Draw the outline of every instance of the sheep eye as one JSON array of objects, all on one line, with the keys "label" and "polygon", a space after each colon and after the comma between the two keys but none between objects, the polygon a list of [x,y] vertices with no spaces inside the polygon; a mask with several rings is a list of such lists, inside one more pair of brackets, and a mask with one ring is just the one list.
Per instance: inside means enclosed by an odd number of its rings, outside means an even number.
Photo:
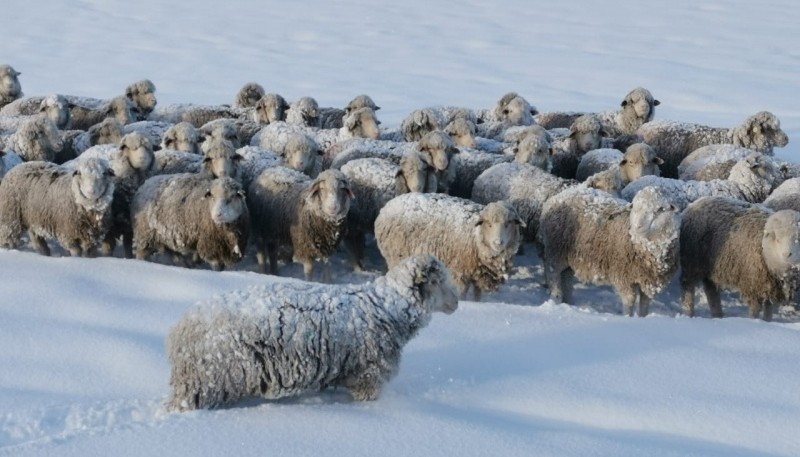
[{"label": "sheep eye", "polygon": [[504,109],[503,112],[503,114],[509,114],[509,110],[508,109]]}]

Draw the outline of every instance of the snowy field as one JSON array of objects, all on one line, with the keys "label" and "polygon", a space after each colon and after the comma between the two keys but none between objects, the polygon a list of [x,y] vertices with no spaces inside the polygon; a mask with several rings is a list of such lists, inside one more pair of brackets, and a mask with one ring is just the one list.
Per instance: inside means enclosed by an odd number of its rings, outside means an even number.
[{"label": "snowy field", "polygon": [[[455,315],[439,315],[406,347],[400,371],[375,403],[353,403],[346,392],[335,391],[272,402],[252,401],[222,410],[169,414],[161,406],[168,393],[168,368],[163,345],[166,333],[188,307],[217,293],[280,279],[255,273],[252,256],[236,271],[219,273],[120,259],[44,258],[29,251],[0,251],[0,456],[211,456],[359,456],[800,456],[800,315],[787,307],[770,323],[750,320],[734,294],[724,297],[727,319],[711,320],[703,301],[697,319],[680,318],[676,283],[656,298],[648,319],[619,317],[620,303],[609,288],[580,287],[574,307],[546,302],[541,268],[529,245],[508,283],[481,303],[463,302]],[[777,156],[800,163],[800,31],[800,5],[793,1],[571,1],[539,5],[528,1],[380,2],[359,0],[287,2],[161,2],[9,0],[0,62],[15,66],[26,95],[58,93],[104,97],[120,94],[128,83],[147,77],[156,83],[159,103],[229,103],[243,82],[254,81],[290,100],[310,94],[323,106],[342,106],[354,96],[366,92],[382,107],[377,114],[385,127],[394,127],[414,108],[440,104],[487,108],[506,92],[517,91],[541,110],[613,110],[631,88],[645,86],[661,101],[655,117],[732,127],[759,110],[773,111],[791,140]],[[363,282],[379,274],[383,264],[373,249],[366,274],[351,274],[341,253],[333,259],[335,282]],[[302,277],[299,265],[282,268],[285,276]]]}]

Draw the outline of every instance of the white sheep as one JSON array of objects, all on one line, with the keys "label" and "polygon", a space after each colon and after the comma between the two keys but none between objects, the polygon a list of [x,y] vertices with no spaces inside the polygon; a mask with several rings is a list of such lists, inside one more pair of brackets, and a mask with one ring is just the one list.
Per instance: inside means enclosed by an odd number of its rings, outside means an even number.
[{"label": "white sheep", "polygon": [[77,157],[90,148],[97,145],[118,144],[123,136],[122,131],[122,126],[115,118],[109,117],[91,127],[86,131],[78,130],[69,130],[61,132],[61,137],[63,141],[63,147],[60,153],[56,153],[55,162],[64,162],[73,159]]},{"label": "white sheep", "polygon": [[14,152],[25,161],[46,161],[53,162],[64,147],[64,142],[61,137],[61,134],[51,119],[45,116],[31,116],[25,121],[16,132],[6,138],[4,142],[6,151]]},{"label": "white sheep", "polygon": [[138,121],[122,126],[122,134],[124,135],[135,132],[139,133],[147,137],[151,145],[160,145],[164,136],[174,124],[158,121]]},{"label": "white sheep", "polygon": [[632,204],[594,189],[575,187],[552,198],[545,204],[540,221],[540,235],[544,248],[545,271],[551,298],[557,302],[572,303],[572,276],[577,277],[581,282],[612,285],[623,303],[623,314],[632,316],[638,302],[638,316],[647,316],[650,300],[667,285],[677,269],[678,263],[680,211],[665,192],[657,188],[649,187],[638,193]]},{"label": "white sheep", "polygon": [[21,122],[25,116],[44,114],[51,119],[55,123],[56,127],[63,130],[71,128],[70,105],[64,96],[56,95],[29,97],[20,98],[6,105],[0,109],[0,117],[4,118],[0,125],[0,130],[8,130],[9,125],[6,121],[7,117],[16,118]]},{"label": "white sheep", "polygon": [[185,122],[181,122],[176,124],[172,124],[163,134],[160,143],[161,149],[168,149],[186,152],[196,154],[201,154],[198,146],[199,138],[199,134],[197,130],[191,123]]},{"label": "white sheep", "polygon": [[147,259],[153,252],[165,250],[173,254],[175,264],[191,266],[196,258],[206,261],[216,272],[232,265],[241,259],[247,245],[250,227],[249,215],[244,192],[239,183],[228,177],[212,179],[198,174],[178,174],[150,177],[136,192],[131,204],[131,214],[137,259]]},{"label": "white sheep", "polygon": [[435,171],[418,152],[411,152],[403,157],[398,165],[380,158],[367,158],[350,161],[341,167],[341,171],[347,179],[355,198],[348,213],[346,234],[344,240],[353,262],[354,271],[363,271],[363,253],[366,234],[374,232],[374,223],[381,208],[394,197],[411,192],[436,192],[438,185]]},{"label": "white sheep", "polygon": [[128,86],[125,91],[125,95],[132,103],[134,107],[134,113],[136,121],[142,121],[146,120],[157,104],[157,100],[155,96],[156,87],[149,79],[144,79],[133,83]]},{"label": "white sheep", "polygon": [[346,178],[339,170],[325,170],[314,180],[299,172],[285,167],[274,167],[266,170],[251,183],[248,192],[248,203],[253,223],[253,234],[257,250],[257,261],[262,272],[266,270],[265,254],[269,256],[270,274],[277,274],[277,254],[279,246],[291,248],[295,259],[303,264],[305,279],[311,281],[314,260],[321,260],[323,264],[323,281],[331,282],[328,259],[333,253],[342,237],[351,200],[353,196]]},{"label": "white sheep", "polygon": [[658,156],[665,161],[661,169],[663,177],[678,178],[677,168],[683,159],[698,148],[712,144],[731,144],[771,155],[774,147],[782,147],[788,144],[788,136],[780,129],[780,122],[774,114],[766,111],[762,111],[749,117],[740,125],[732,129],[724,128],[716,128],[698,124],[682,123],[671,121],[655,121],[644,124],[636,132],[643,141],[654,148]]},{"label": "white sheep", "polygon": [[214,120],[223,118],[234,119],[238,118],[244,114],[243,110],[223,105],[170,104],[172,105],[160,106],[156,107],[148,116],[147,120],[167,122],[175,124],[182,122],[188,122],[198,128]]},{"label": "white sheep", "polygon": [[659,167],[663,162],[651,147],[643,143],[638,143],[627,148],[624,154],[615,149],[603,148],[590,151],[583,155],[576,171],[576,180],[585,181],[591,176],[601,172],[618,173],[624,186],[646,175],[661,176]]},{"label": "white sheep", "polygon": [[403,346],[429,323],[433,312],[453,313],[457,309],[458,301],[446,267],[432,256],[416,256],[408,259],[371,283],[358,285],[323,285],[298,282],[281,282],[228,293],[201,304],[184,315],[167,337],[166,348],[171,367],[169,408],[176,411],[222,407],[248,397],[278,398],[335,387],[346,387],[356,401],[377,400],[383,385],[398,372]]},{"label": "white sheep", "polygon": [[102,101],[100,105],[96,105],[96,100],[81,97],[65,96],[70,105],[71,128],[78,130],[87,130],[92,126],[102,121],[108,117],[113,117],[122,125],[128,124],[137,121],[134,106],[130,99],[125,96],[119,96],[107,101]]},{"label": "white sheep", "polygon": [[368,95],[362,94],[351,100],[344,109],[328,107],[319,109],[319,126],[324,129],[335,128],[340,128],[344,126],[344,120],[347,115],[358,109],[366,107],[376,111],[380,109]]},{"label": "white sheep", "polygon": [[320,127],[319,108],[317,101],[311,97],[303,97],[290,104],[289,108],[286,112],[286,123],[293,125],[297,125],[309,127]]},{"label": "white sheep", "polygon": [[18,77],[21,73],[15,70],[14,68],[7,64],[2,64],[0,67],[0,108],[22,97],[23,95]]},{"label": "white sheep", "polygon": [[375,236],[380,251],[390,269],[410,255],[431,254],[442,260],[451,272],[459,293],[465,296],[471,285],[477,301],[483,291],[495,291],[507,278],[513,256],[517,251],[520,241],[519,227],[524,224],[512,208],[503,203],[494,203],[484,206],[465,199],[439,194],[406,193],[390,200],[381,210],[375,222]]},{"label": "white sheep", "polygon": [[777,211],[787,209],[792,209],[796,211],[800,211],[800,178],[796,178],[787,179],[771,192],[769,196],[764,200],[763,205],[773,210]]},{"label": "white sheep", "polygon": [[[679,179],[685,180],[708,181],[716,179],[726,179],[730,171],[736,163],[751,154],[753,150],[729,144],[715,144],[699,148],[682,160],[678,167]],[[790,175],[796,172],[792,164],[778,162],[773,158],[766,155],[765,160],[772,161],[774,166],[778,168],[784,175]]]},{"label": "white sheep", "polygon": [[597,117],[593,115],[585,115],[578,118],[569,128],[569,135],[561,138],[555,138],[552,142],[553,153],[552,160],[552,173],[560,178],[575,179],[576,171],[583,155],[587,152],[601,147],[604,134],[602,125]]},{"label": "white sheep", "polygon": [[506,130],[511,127],[520,126],[527,126],[535,123],[533,116],[538,113],[537,109],[533,106],[523,97],[514,92],[510,92],[500,98],[493,109],[489,111],[484,115],[479,114],[478,119],[478,124],[476,125],[478,136],[491,139],[501,140]]},{"label": "white sheep", "polygon": [[339,169],[351,160],[366,158],[379,158],[388,160],[394,163],[398,163],[402,157],[411,152],[419,152],[419,142],[412,142],[384,140],[376,140],[364,138],[354,138],[335,143],[325,151],[322,157],[323,168],[328,168]]},{"label": "white sheep", "polygon": [[24,163],[11,169],[0,184],[0,247],[18,248],[22,233],[26,230],[34,248],[42,255],[51,255],[46,239],[54,239],[73,256],[93,256],[97,245],[104,239],[112,221],[112,202],[115,185],[113,174],[106,161],[99,159],[90,159],[82,162],[76,169],[72,170],[51,163],[38,161]]},{"label": "white sheep", "polygon": [[418,141],[427,134],[434,131],[442,130],[446,125],[446,120],[437,111],[428,108],[412,111],[401,123],[400,130],[402,133],[402,141]]},{"label": "white sheep", "polygon": [[254,108],[252,116],[252,120],[257,123],[265,125],[280,121],[286,121],[286,112],[289,108],[289,105],[283,97],[277,94],[271,93],[263,96],[259,99]]},{"label": "white sheep", "polygon": [[629,184],[622,190],[621,194],[624,199],[631,201],[639,191],[649,186],[655,186],[661,188],[670,193],[677,204],[683,209],[690,203],[704,196],[720,195],[727,196],[754,203],[759,203],[765,200],[775,186],[783,180],[782,172],[777,169],[770,158],[756,152],[751,152],[746,158],[741,160],[731,169],[728,179],[723,180],[717,179],[709,181],[685,181],[654,176],[644,176]]},{"label": "white sheep", "polygon": [[786,304],[796,288],[800,270],[800,213],[793,210],[773,211],[725,197],[708,197],[697,200],[684,211],[681,225],[680,242],[681,290],[683,312],[690,316],[694,315],[694,294],[696,286],[701,282],[713,317],[723,317],[719,288],[729,288],[738,290],[742,299],[748,307],[750,317],[756,318],[762,313],[765,320],[771,319],[774,306]]},{"label": "white sheep", "polygon": [[248,189],[253,180],[256,179],[265,169],[283,165],[283,161],[281,157],[274,153],[255,146],[246,146],[236,150],[236,155],[242,156],[237,165],[241,183],[244,189]]},{"label": "white sheep", "polygon": [[168,174],[189,173],[198,173],[212,178],[229,177],[241,181],[241,174],[238,163],[242,160],[242,156],[236,153],[236,149],[231,142],[221,139],[207,140],[207,149],[203,155],[188,153],[180,151],[162,149],[154,152],[155,162],[150,172],[151,176]]},{"label": "white sheep", "polygon": [[235,108],[254,108],[265,94],[265,90],[260,84],[253,82],[248,82],[242,86],[236,95],[232,106]]}]

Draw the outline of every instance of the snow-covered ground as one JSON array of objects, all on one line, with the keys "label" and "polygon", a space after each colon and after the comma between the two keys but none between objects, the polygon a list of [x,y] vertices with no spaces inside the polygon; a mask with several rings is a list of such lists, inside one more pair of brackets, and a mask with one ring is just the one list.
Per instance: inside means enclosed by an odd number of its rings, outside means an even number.
[{"label": "snow-covered ground", "polygon": [[[785,308],[773,324],[736,317],[719,320],[679,318],[675,283],[653,303],[653,315],[644,319],[622,318],[618,301],[609,288],[583,287],[576,292],[577,307],[547,303],[540,267],[529,245],[509,283],[480,303],[463,302],[455,315],[439,315],[406,348],[399,373],[375,403],[353,403],[345,392],[337,391],[272,402],[253,401],[222,410],[167,415],[161,405],[168,392],[168,369],[163,344],[166,332],[192,303],[225,291],[277,279],[255,273],[251,258],[238,271],[218,273],[119,259],[44,258],[28,251],[0,251],[0,455],[172,455],[301,455],[792,456],[800,455],[800,316]],[[778,114],[791,142],[776,155],[800,163],[799,4],[789,1],[573,1],[538,4],[524,1],[372,2],[362,0],[286,2],[161,1],[6,1],[1,61],[18,69],[25,94],[65,93],[103,97],[115,96],[130,82],[146,77],[155,81],[159,103],[230,103],[241,84],[253,80],[289,99],[311,94],[324,106],[342,106],[355,95],[366,92],[383,108],[377,113],[386,126],[395,126],[412,109],[437,103],[489,108],[505,91],[518,91],[541,110],[612,110],[631,87],[646,86],[661,102],[656,117],[733,127],[754,112],[766,109]],[[336,282],[366,281],[383,268],[373,249],[366,274],[349,273],[342,253],[334,259]],[[744,317],[746,309],[731,295],[724,300],[727,314]],[[283,268],[282,273],[296,278],[303,275],[297,265]]]}]

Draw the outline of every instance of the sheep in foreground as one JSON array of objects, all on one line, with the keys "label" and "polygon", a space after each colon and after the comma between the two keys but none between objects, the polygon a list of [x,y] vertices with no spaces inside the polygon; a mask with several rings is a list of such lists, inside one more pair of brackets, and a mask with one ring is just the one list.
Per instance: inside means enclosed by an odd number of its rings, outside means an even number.
[{"label": "sheep in foreground", "polygon": [[112,202],[115,185],[113,174],[106,161],[99,159],[90,159],[82,162],[76,169],[72,170],[50,163],[38,161],[25,163],[15,167],[7,173],[0,185],[0,246],[17,249],[23,231],[27,231],[33,247],[42,255],[51,255],[46,239],[54,239],[73,256],[94,256],[96,247],[106,235],[112,220]]},{"label": "sheep in foreground", "polygon": [[632,316],[638,302],[638,316],[647,316],[650,300],[667,285],[677,269],[678,263],[680,216],[679,208],[671,202],[669,195],[657,188],[647,188],[638,194],[632,204],[596,190],[577,187],[566,191],[553,198],[545,205],[540,222],[540,234],[544,247],[545,272],[552,299],[557,302],[572,303],[572,276],[576,276],[581,282],[612,285],[623,303],[623,314]]},{"label": "sheep in foreground", "polygon": [[645,176],[627,185],[622,191],[622,197],[630,201],[641,190],[649,186],[655,186],[663,189],[671,194],[675,202],[683,209],[690,203],[702,197],[716,195],[727,196],[753,203],[759,203],[764,201],[776,185],[783,180],[783,175],[770,158],[756,152],[751,152],[747,157],[741,160],[731,169],[728,179],[724,180],[717,179],[709,181],[685,181],[654,176]]},{"label": "sheep in foreground", "polygon": [[134,107],[134,113],[137,121],[142,121],[146,120],[157,104],[157,100],[155,96],[156,87],[149,79],[144,79],[129,85],[125,91],[125,96],[130,100]]},{"label": "sheep in foreground", "polygon": [[147,137],[134,131],[124,136],[119,145],[104,145],[92,147],[75,160],[65,163],[65,167],[75,169],[80,162],[93,158],[97,158],[107,160],[116,177],[112,206],[112,222],[101,246],[101,254],[111,256],[116,246],[118,237],[122,239],[123,249],[125,258],[133,258],[133,233],[130,207],[134,194],[146,179],[155,161],[152,145]]},{"label": "sheep in foreground", "polygon": [[701,281],[713,317],[723,317],[719,287],[737,289],[748,308],[750,317],[757,318],[763,312],[763,320],[771,320],[774,306],[785,304],[789,301],[796,287],[800,265],[800,213],[793,210],[784,210],[776,212],[724,197],[709,197],[698,200],[687,208],[683,215],[680,238],[680,252],[682,305],[684,313],[690,316],[694,315],[694,290]]},{"label": "sheep in foreground", "polygon": [[23,95],[18,77],[18,76],[22,74],[9,65],[5,64],[0,65],[0,108],[22,97]]},{"label": "sheep in foreground", "polygon": [[28,118],[15,133],[9,136],[5,141],[5,149],[15,153],[21,157],[24,161],[46,161],[53,162],[64,146],[64,144],[59,131],[51,119],[44,116],[34,116]]},{"label": "sheep in foreground", "polygon": [[175,264],[192,266],[195,257],[207,262],[216,272],[241,260],[246,247],[250,228],[249,215],[244,192],[239,183],[228,177],[213,179],[197,174],[176,174],[149,178],[137,191],[131,203],[131,216],[136,244],[136,258],[145,260],[154,252],[165,250],[173,254]]},{"label": "sheep in foreground", "polygon": [[114,117],[121,125],[125,125],[137,121],[133,103],[126,96],[118,96],[96,107],[91,103],[84,103],[84,99],[77,97],[67,97],[67,101],[71,102],[70,108],[71,128],[78,130],[86,130],[108,117]]},{"label": "sheep in foreground", "polygon": [[248,82],[242,86],[236,95],[232,106],[235,108],[254,108],[265,94],[265,90],[260,84],[253,82]]},{"label": "sheep in foreground", "polygon": [[325,170],[314,180],[299,172],[283,167],[274,167],[266,170],[250,185],[248,193],[248,204],[252,216],[258,264],[262,272],[266,269],[265,254],[269,256],[270,274],[277,274],[277,255],[279,247],[291,248],[294,259],[302,263],[305,279],[311,281],[314,260],[321,260],[323,264],[323,281],[330,282],[329,257],[335,251],[345,228],[346,218],[353,196],[346,178],[339,170]]},{"label": "sheep in foreground", "polygon": [[[71,122],[69,102],[62,95],[50,95],[43,97],[39,96],[35,97],[27,97],[18,99],[0,109],[0,116],[7,117],[19,117],[21,122],[27,116],[43,114],[50,118],[60,130],[71,128]],[[1,129],[8,129],[4,124]]]},{"label": "sheep in foreground", "polygon": [[392,199],[381,210],[375,222],[375,235],[380,252],[386,260],[388,267],[392,268],[408,256],[429,253],[442,260],[451,272],[459,293],[465,296],[471,284],[476,301],[483,291],[495,291],[507,278],[513,256],[517,251],[520,241],[519,228],[524,225],[514,210],[506,204],[497,202],[484,206],[467,200],[441,194],[408,193]]},{"label": "sheep in foreground", "polygon": [[614,149],[598,149],[590,151],[583,156],[576,172],[576,180],[584,181],[597,173],[605,172],[618,173],[623,186],[640,178],[647,175],[660,176],[660,171],[659,167],[663,162],[651,147],[643,143],[638,143],[627,148],[624,154]]},{"label": "sheep in foreground", "polygon": [[399,166],[381,158],[368,158],[353,160],[342,166],[341,171],[347,179],[356,198],[351,205],[347,219],[347,229],[344,241],[352,259],[355,272],[363,270],[363,253],[366,234],[374,232],[374,223],[380,210],[389,201],[399,195],[411,192],[436,192],[438,186],[435,171],[417,152],[412,152],[401,158]]},{"label": "sheep in foreground", "polygon": [[273,399],[336,387],[347,388],[355,401],[377,400],[382,387],[398,372],[403,346],[430,322],[432,312],[454,313],[459,302],[445,266],[431,255],[408,258],[371,283],[360,285],[324,285],[295,282],[281,282],[228,293],[211,300],[186,313],[168,335],[165,348],[171,365],[169,408],[176,411],[221,407],[251,396]]},{"label": "sheep in foreground", "polygon": [[198,147],[199,135],[197,130],[191,123],[185,122],[181,122],[172,125],[164,132],[160,142],[161,148],[196,154],[201,154]]},{"label": "sheep in foreground", "polygon": [[740,125],[732,129],[724,128],[716,128],[698,124],[683,123],[668,121],[654,121],[643,125],[636,131],[643,141],[655,149],[658,156],[662,158],[665,162],[662,168],[662,176],[673,178],[678,177],[677,167],[689,154],[701,147],[713,144],[729,144],[772,155],[774,147],[782,147],[788,144],[788,136],[780,129],[780,122],[774,114],[766,111],[762,111],[749,117]]}]

